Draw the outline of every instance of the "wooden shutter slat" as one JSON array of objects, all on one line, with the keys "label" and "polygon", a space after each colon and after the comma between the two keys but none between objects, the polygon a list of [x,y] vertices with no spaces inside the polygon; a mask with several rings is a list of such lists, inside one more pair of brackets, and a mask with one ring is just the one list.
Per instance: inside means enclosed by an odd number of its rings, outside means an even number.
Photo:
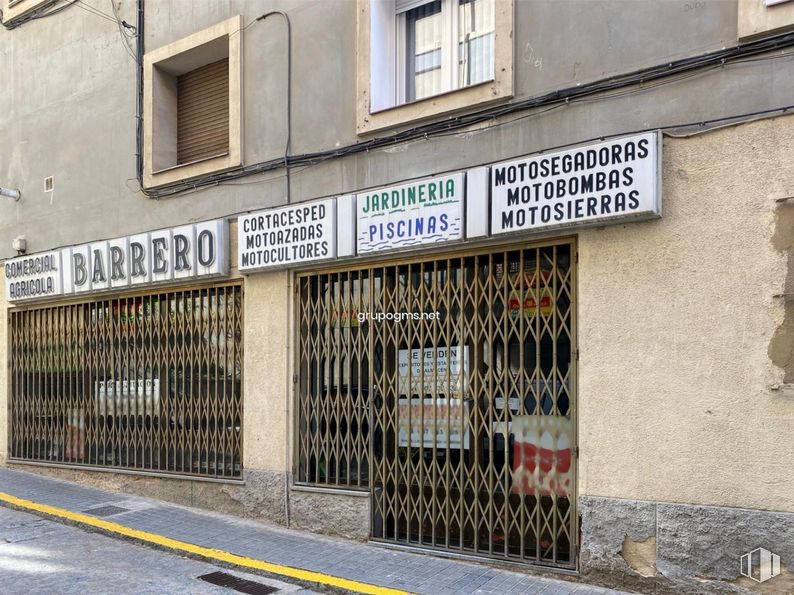
[{"label": "wooden shutter slat", "polygon": [[219,155],[228,152],[229,144],[229,84],[228,59],[224,59],[179,76],[177,82],[177,162],[181,164]]}]

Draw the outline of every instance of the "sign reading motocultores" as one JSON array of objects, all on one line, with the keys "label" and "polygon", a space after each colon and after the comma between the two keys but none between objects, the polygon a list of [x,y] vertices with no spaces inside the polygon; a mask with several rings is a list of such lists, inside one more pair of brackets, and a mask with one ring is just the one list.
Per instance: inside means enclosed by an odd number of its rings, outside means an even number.
[{"label": "sign reading motocultores", "polygon": [[334,258],[337,253],[336,226],[336,198],[304,203],[240,216],[238,220],[238,268],[243,272],[310,261]]},{"label": "sign reading motocultores", "polygon": [[652,132],[562,151],[496,164],[491,169],[491,235],[527,230],[536,230],[628,218],[648,218],[660,216],[659,167],[659,133]]},{"label": "sign reading motocultores", "polygon": [[357,195],[357,253],[362,254],[456,240],[463,238],[463,217],[464,173],[460,173],[418,181],[403,185],[379,189]]},{"label": "sign reading motocultores", "polygon": [[50,252],[19,257],[5,261],[6,298],[12,302],[162,283],[175,282],[196,278],[228,275],[228,221],[223,219],[69,247]]}]

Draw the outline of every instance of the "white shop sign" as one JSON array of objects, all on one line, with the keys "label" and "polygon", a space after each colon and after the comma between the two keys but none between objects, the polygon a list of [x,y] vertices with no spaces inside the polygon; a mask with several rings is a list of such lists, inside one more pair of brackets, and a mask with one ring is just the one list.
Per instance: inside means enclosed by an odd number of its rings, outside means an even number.
[{"label": "white shop sign", "polygon": [[158,283],[170,283],[197,278],[228,275],[228,220],[222,219],[202,223],[64,248],[56,251],[11,259],[5,262],[6,298],[13,302],[35,299],[109,290]]},{"label": "white shop sign", "polygon": [[395,249],[447,242],[463,238],[464,172],[427,179],[407,184],[364,192],[357,195],[357,251],[359,255]]},{"label": "white shop sign", "polygon": [[238,267],[241,272],[249,272],[273,267],[294,265],[303,262],[335,258],[337,253],[337,238],[336,199],[332,198],[253,213],[238,217]]},{"label": "white shop sign", "polygon": [[491,234],[495,235],[525,230],[542,230],[584,224],[619,222],[623,220],[653,218],[661,215],[660,170],[660,137],[657,131],[613,140],[554,153],[550,153],[493,165],[491,172]]}]

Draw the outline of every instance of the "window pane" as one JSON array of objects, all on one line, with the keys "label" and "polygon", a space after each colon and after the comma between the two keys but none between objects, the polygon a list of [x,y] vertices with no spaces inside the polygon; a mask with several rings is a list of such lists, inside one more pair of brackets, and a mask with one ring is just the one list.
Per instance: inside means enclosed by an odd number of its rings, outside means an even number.
[{"label": "window pane", "polygon": [[463,87],[494,79],[494,0],[460,0],[458,29],[459,33],[458,76],[458,86]]},{"label": "window pane", "polygon": [[441,92],[441,52],[442,36],[441,1],[437,0],[406,12],[406,100],[411,101],[433,95]]}]

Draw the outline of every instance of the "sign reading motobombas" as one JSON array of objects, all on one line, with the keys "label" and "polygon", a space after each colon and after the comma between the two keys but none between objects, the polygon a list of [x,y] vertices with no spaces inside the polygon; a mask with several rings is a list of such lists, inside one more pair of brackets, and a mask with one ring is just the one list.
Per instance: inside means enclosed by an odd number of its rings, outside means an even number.
[{"label": "sign reading motobombas", "polygon": [[543,229],[632,218],[650,218],[660,216],[659,160],[660,156],[658,133],[654,132],[612,140],[593,145],[496,164],[491,169],[491,233],[495,235],[524,230]]},{"label": "sign reading motobombas", "polygon": [[462,239],[463,229],[464,173],[428,179],[398,186],[378,189],[357,195],[357,253],[362,254]]},{"label": "sign reading motobombas", "polygon": [[287,207],[273,209],[240,216],[238,223],[238,268],[242,272],[332,258],[337,254],[336,228],[336,199],[325,200],[303,203]]},{"label": "sign reading motobombas", "polygon": [[11,302],[117,289],[133,286],[174,282],[196,278],[228,275],[228,220],[215,220],[206,222],[63,248],[56,251],[8,259],[5,264],[6,298]]}]

